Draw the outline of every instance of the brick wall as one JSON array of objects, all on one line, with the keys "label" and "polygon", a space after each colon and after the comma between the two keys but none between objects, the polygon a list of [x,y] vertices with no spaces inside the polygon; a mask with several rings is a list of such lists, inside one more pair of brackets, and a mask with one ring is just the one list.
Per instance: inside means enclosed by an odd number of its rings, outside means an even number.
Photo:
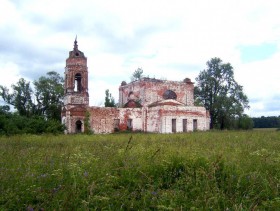
[{"label": "brick wall", "polygon": [[132,121],[132,130],[135,131],[153,132],[160,133],[172,133],[172,119],[176,119],[176,132],[183,132],[183,119],[186,119],[187,123],[187,128],[185,132],[189,131],[193,131],[193,121],[196,120],[197,122],[197,130],[209,130],[209,117],[204,107],[199,107],[176,106],[166,105],[163,106],[136,108],[117,108],[95,107],[89,107],[88,110],[90,113],[90,123],[92,130],[96,133],[110,133],[114,132],[115,128],[115,121],[119,119],[119,125],[118,127],[120,131],[128,130],[128,122],[130,118]]},{"label": "brick wall", "polygon": [[123,131],[128,129],[127,125],[128,121],[128,119],[132,119],[132,124],[133,130],[142,130],[142,108],[119,108],[99,107],[89,107],[88,110],[89,111],[91,116],[90,119],[90,123],[92,128],[95,133],[110,133],[114,132],[115,127],[114,122],[115,120],[119,120],[119,130]]},{"label": "brick wall", "polygon": [[131,98],[132,98],[141,102],[142,106],[146,106],[150,104],[155,102],[164,100],[163,96],[166,90],[170,90],[176,93],[177,97],[176,100],[188,106],[193,106],[194,100],[193,92],[194,86],[192,82],[190,81],[183,82],[173,81],[160,80],[147,78],[143,78],[143,79],[136,81],[130,83],[119,87],[119,103],[121,107]]}]

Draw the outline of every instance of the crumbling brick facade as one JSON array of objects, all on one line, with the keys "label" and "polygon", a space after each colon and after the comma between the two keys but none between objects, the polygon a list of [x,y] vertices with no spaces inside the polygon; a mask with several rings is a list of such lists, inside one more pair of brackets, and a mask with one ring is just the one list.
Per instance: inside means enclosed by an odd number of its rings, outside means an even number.
[{"label": "crumbling brick facade", "polygon": [[62,112],[62,120],[67,129],[66,133],[76,133],[85,131],[85,119],[86,113],[89,113],[89,124],[93,133],[110,133],[127,130],[160,133],[166,133],[187,132],[197,130],[209,130],[210,120],[209,112],[203,107],[194,106],[194,84],[187,78],[180,82],[176,81],[161,80],[148,78],[144,78],[130,83],[122,82],[119,88],[119,108],[112,107],[108,108],[102,107],[89,107],[88,80],[87,59],[82,52],[78,50],[77,42],[75,39],[73,51],[69,51],[69,56],[66,61],[65,76],[65,91],[64,106]]},{"label": "crumbling brick facade", "polygon": [[78,50],[77,40],[75,40],[74,45],[73,51],[69,51],[69,56],[66,60],[65,74],[64,91],[64,105],[62,111],[62,121],[65,125],[68,133],[73,133],[80,132],[84,131],[84,123],[83,125],[85,115],[89,105],[88,82],[88,76],[87,59],[84,55],[84,53]]},{"label": "crumbling brick facade", "polygon": [[128,84],[127,85],[124,81],[119,88],[119,105],[123,106],[130,100],[134,100],[140,102],[142,106],[147,106],[153,103],[168,99],[173,99],[186,105],[187,106],[194,106],[194,98],[193,94],[194,90],[194,86],[190,79],[187,78],[182,82],[163,80],[147,78],[143,78],[141,79]]}]

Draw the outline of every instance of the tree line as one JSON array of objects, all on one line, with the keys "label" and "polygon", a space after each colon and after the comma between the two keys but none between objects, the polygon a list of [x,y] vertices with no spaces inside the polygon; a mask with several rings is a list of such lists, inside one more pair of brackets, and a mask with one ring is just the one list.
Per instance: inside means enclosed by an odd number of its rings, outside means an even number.
[{"label": "tree line", "polygon": [[[61,132],[65,129],[61,123],[61,110],[63,103],[63,97],[64,93],[63,84],[64,80],[56,71],[52,71],[34,81],[31,87],[31,83],[22,78],[15,84],[11,85],[11,91],[6,87],[0,85],[0,95],[7,105],[0,106],[0,134],[34,133],[57,132]],[[249,100],[243,91],[243,87],[234,79],[234,73],[233,68],[230,63],[225,63],[219,58],[215,57],[206,62],[206,69],[202,70],[197,77],[194,92],[196,106],[204,106],[210,113],[211,122],[210,129],[251,129],[254,127],[260,128],[265,127],[279,127],[279,117],[271,117],[251,118],[243,112],[249,108]],[[105,107],[115,107],[117,104],[108,89],[105,92]],[[143,72],[143,68],[139,68],[132,73],[131,81],[141,79]],[[10,106],[14,107],[15,111],[10,111]]]},{"label": "tree line", "polygon": [[[11,85],[11,91],[6,87],[0,85],[0,95],[7,105],[0,106],[0,134],[4,134],[8,135],[12,134],[31,133],[35,134],[46,133],[63,133],[64,127],[61,123],[61,110],[63,103],[63,97],[64,93],[63,84],[64,80],[57,72],[51,71],[46,74],[46,76],[42,76],[37,80],[33,80],[33,87],[30,82],[25,80],[24,78],[20,78],[17,83]],[[11,111],[11,105],[12,107],[15,111]]]},{"label": "tree line", "polygon": [[252,118],[252,119],[254,123],[254,127],[257,128],[280,128],[280,116],[276,117],[278,116],[270,116],[266,117],[262,116],[260,117],[256,117]]}]

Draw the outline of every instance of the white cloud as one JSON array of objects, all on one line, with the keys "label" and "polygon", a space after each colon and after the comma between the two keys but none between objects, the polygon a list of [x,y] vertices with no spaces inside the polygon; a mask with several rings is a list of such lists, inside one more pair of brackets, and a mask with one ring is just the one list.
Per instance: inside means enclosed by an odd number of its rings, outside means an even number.
[{"label": "white cloud", "polygon": [[21,76],[20,77],[19,67],[15,64],[11,62],[6,62],[8,63],[0,63],[1,76],[0,79],[0,85],[7,87],[9,89],[12,84],[16,84]]}]

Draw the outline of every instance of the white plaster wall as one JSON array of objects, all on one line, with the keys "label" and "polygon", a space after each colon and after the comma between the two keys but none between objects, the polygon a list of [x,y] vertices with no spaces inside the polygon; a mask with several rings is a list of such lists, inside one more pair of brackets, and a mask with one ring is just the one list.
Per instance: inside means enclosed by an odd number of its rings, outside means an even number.
[{"label": "white plaster wall", "polygon": [[[191,106],[193,107],[185,106],[169,106],[167,105],[163,106],[155,107],[149,110],[149,120],[148,131],[155,132],[168,133],[172,133],[172,119],[176,119],[176,132],[183,132],[183,119],[187,119],[187,132],[189,132],[193,131],[193,120],[196,119],[197,121],[197,130],[203,130],[201,131],[209,130],[209,122],[210,118],[206,116],[206,109],[203,107],[197,107]],[[164,113],[161,117],[159,117],[158,112],[154,112],[159,109],[161,108]],[[155,126],[157,121],[158,124],[156,128]]]}]

